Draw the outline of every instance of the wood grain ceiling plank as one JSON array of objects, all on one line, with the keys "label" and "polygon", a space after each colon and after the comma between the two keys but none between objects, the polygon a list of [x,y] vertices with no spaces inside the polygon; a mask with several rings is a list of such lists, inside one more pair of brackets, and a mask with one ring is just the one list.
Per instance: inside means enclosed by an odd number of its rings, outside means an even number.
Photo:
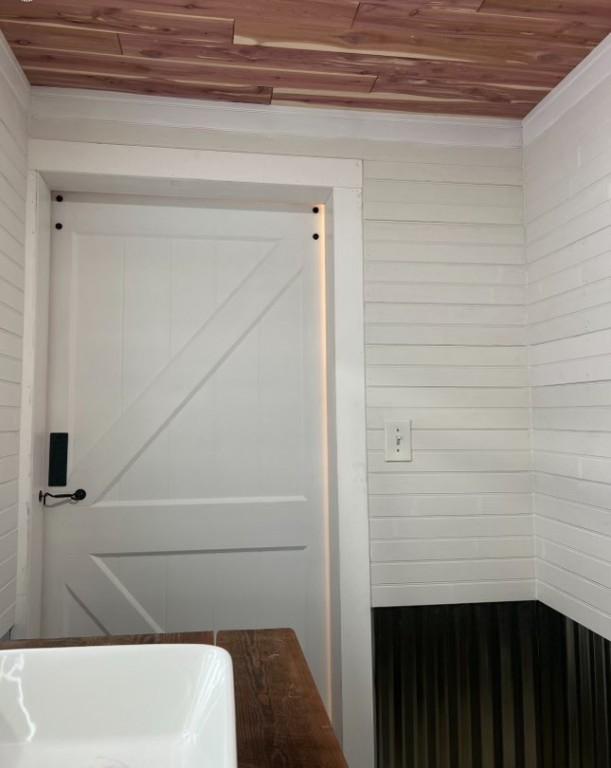
[{"label": "wood grain ceiling plank", "polygon": [[123,50],[126,55],[157,59],[171,58],[192,59],[276,68],[298,68],[380,76],[392,86],[387,90],[395,90],[405,78],[432,78],[475,83],[487,82],[491,83],[521,85],[551,89],[561,80],[565,73],[563,67],[549,70],[522,65],[514,66],[487,65],[453,62],[438,59],[402,58],[330,51],[297,50],[249,45],[233,45],[228,48],[211,47],[178,38],[156,38],[152,36],[120,35]]},{"label": "wood grain ceiling plank", "polygon": [[89,51],[101,53],[122,53],[117,33],[58,27],[45,27],[29,24],[8,22],[0,20],[0,28],[10,45],[27,46],[47,46],[51,48],[65,49],[77,51]]},{"label": "wood grain ceiling plank", "polygon": [[485,0],[481,8],[488,13],[498,13],[505,16],[516,16],[524,18],[535,18],[551,20],[557,20],[558,18],[573,19],[590,22],[595,19],[611,21],[611,4],[606,0]]},{"label": "wood grain ceiling plank", "polygon": [[524,67],[511,69],[504,69],[486,65],[454,63],[432,60],[403,60],[397,61],[409,62],[408,66],[398,64],[379,69],[378,83],[385,91],[399,91],[404,79],[427,79],[442,80],[450,84],[455,82],[477,84],[502,85],[517,87],[535,88],[548,92],[564,78],[564,71],[552,73]]},{"label": "wood grain ceiling plank", "polygon": [[371,2],[362,2],[357,13],[352,29],[356,31],[373,30],[377,27],[400,27],[411,32],[430,31],[442,35],[460,36],[478,39],[489,38],[508,43],[522,39],[544,41],[552,43],[564,42],[591,47],[596,45],[609,33],[610,22],[599,18],[577,21],[557,16],[554,20],[520,16],[504,16],[483,11],[471,12],[434,9],[412,10],[407,6],[397,7],[377,5]]},{"label": "wood grain ceiling plank", "polygon": [[407,8],[412,9],[439,9],[446,10],[450,9],[478,11],[485,0],[367,0],[368,3],[384,7],[402,10]]},{"label": "wood grain ceiling plank", "polygon": [[205,85],[168,81],[159,82],[146,78],[131,78],[101,75],[93,75],[70,72],[52,72],[34,69],[27,69],[26,74],[33,85],[56,87],[67,87],[113,91],[151,95],[178,97],[195,99],[216,100],[263,104],[269,104],[271,99],[271,89],[252,86],[225,86],[221,84],[211,84]]},{"label": "wood grain ceiling plank", "polygon": [[378,64],[387,60],[385,57],[362,57],[347,53],[329,52],[320,53],[316,51],[282,49],[249,45],[232,45],[225,48],[212,47],[179,37],[167,38],[156,37],[152,35],[120,35],[123,52],[127,55],[156,59],[172,58],[222,61],[235,64],[293,68],[298,67],[306,69],[331,71],[367,75],[377,75]]},{"label": "wood grain ceiling plank", "polygon": [[295,26],[289,29],[268,23],[243,21],[236,18],[234,43],[245,45],[254,45],[315,50],[330,50],[402,57],[438,58],[453,61],[485,64],[491,66],[498,65],[558,66],[567,72],[578,64],[591,49],[581,46],[558,43],[553,46],[533,40],[507,41],[503,44],[493,40],[472,39],[454,35],[442,35],[428,31],[413,33],[397,28],[377,28],[373,31],[351,31],[344,33],[336,33]]},{"label": "wood grain ceiling plank", "polygon": [[184,83],[191,82],[210,82],[237,85],[245,84],[257,86],[314,89],[341,89],[347,92],[367,93],[371,91],[376,81],[376,76],[346,74],[322,71],[316,72],[264,68],[256,66],[234,65],[193,60],[156,60],[120,55],[100,55],[48,50],[15,46],[13,50],[23,68],[27,71],[33,68],[49,72],[56,71],[83,73],[100,75],[145,77],[156,81],[179,80]]},{"label": "wood grain ceiling plank", "polygon": [[449,98],[457,97],[476,102],[480,101],[500,104],[505,103],[513,103],[516,99],[520,101],[526,101],[534,105],[548,93],[549,89],[522,87],[513,87],[482,83],[478,84],[453,82],[449,83],[443,80],[406,78],[399,82],[395,82],[380,78],[376,83],[372,93],[389,93],[409,95],[431,96]]},{"label": "wood grain ceiling plank", "polygon": [[272,104],[290,104],[360,109],[367,109],[459,115],[476,115],[500,117],[522,117],[530,111],[533,105],[529,103],[497,104],[464,101],[459,99],[409,98],[404,96],[398,99],[388,99],[388,95],[378,94],[368,96],[325,93],[307,93],[296,91],[273,89]]},{"label": "wood grain ceiling plank", "polygon": [[51,28],[98,30],[110,32],[153,34],[160,36],[179,35],[194,40],[206,41],[208,44],[231,45],[233,33],[233,18],[209,18],[195,15],[153,13],[122,7],[117,0],[110,6],[85,0],[81,2],[12,3],[8,8],[0,7],[0,19],[42,26],[47,25]]},{"label": "wood grain ceiling plank", "polygon": [[242,17],[257,20],[265,18],[284,23],[306,23],[312,25],[319,25],[329,28],[349,28],[358,8],[359,0],[139,0],[113,0],[112,5],[125,9],[225,18],[235,18],[238,14]]}]

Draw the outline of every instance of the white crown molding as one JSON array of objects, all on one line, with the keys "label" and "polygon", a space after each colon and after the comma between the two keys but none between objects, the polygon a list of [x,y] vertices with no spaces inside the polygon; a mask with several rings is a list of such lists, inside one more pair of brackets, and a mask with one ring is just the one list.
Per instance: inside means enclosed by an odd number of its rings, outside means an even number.
[{"label": "white crown molding", "polygon": [[201,101],[82,90],[34,87],[32,91],[32,115],[34,119],[79,119],[181,128],[193,128],[251,134],[285,135],[324,139],[353,139],[467,146],[521,147],[521,121],[508,119],[437,116],[371,111],[268,105],[256,105],[227,102]]},{"label": "white crown molding", "polygon": [[523,119],[523,145],[529,145],[556,122],[569,110],[607,78],[611,77],[611,33]]},{"label": "white crown molding", "polygon": [[31,87],[22,69],[3,35],[0,31],[0,72],[12,90],[19,102],[26,109],[29,107]]}]

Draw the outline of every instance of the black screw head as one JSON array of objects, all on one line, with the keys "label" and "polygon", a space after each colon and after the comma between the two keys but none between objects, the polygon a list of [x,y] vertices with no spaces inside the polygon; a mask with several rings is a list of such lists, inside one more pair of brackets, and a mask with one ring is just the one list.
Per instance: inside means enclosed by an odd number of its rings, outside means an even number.
[{"label": "black screw head", "polygon": [[314,233],[316,234],[313,234],[313,238],[314,240],[318,240],[319,238],[320,237],[318,233]]},{"label": "black screw head", "polygon": [[63,195],[59,194],[57,194],[55,200],[58,202],[63,202],[64,198],[63,199]]},{"label": "black screw head", "polygon": [[315,206],[312,208],[312,212],[316,214],[319,213],[319,207],[317,206]]},{"label": "black screw head", "polygon": [[55,225],[56,230],[60,230],[63,229],[63,224],[58,222]]}]

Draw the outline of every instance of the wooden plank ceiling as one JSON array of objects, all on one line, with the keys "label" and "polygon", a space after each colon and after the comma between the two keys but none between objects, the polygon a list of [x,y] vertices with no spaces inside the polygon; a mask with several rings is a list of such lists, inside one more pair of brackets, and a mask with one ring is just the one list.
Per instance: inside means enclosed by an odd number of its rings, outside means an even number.
[{"label": "wooden plank ceiling", "polygon": [[611,31],[611,0],[337,0],[111,0],[102,3],[89,0],[0,0],[0,26],[32,84],[268,104],[303,104],[434,113],[513,117],[523,117]]}]

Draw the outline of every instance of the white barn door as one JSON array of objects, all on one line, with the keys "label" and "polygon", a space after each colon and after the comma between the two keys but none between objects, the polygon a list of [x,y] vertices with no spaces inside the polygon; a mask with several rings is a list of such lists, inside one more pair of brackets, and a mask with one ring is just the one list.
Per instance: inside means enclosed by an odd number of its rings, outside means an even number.
[{"label": "white barn door", "polygon": [[213,209],[134,202],[74,201],[55,203],[52,248],[48,432],[69,432],[68,490],[86,489],[86,501],[49,506],[45,512],[43,629],[46,636],[292,626],[296,630],[324,698],[329,686],[329,605],[325,452],[324,325],[322,240],[312,239],[320,218],[316,214]]}]

